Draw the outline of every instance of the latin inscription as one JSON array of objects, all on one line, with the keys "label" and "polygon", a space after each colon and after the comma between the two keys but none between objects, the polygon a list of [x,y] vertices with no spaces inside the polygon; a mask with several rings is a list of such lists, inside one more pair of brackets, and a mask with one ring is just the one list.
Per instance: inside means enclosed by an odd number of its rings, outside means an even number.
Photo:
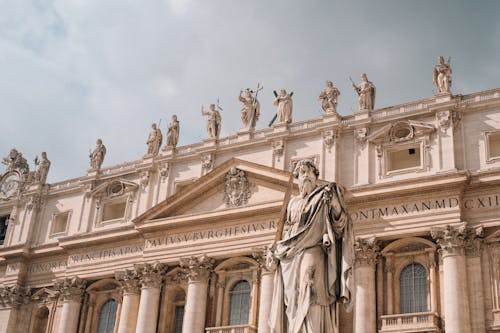
[{"label": "latin inscription", "polygon": [[104,249],[92,252],[73,255],[69,256],[68,262],[68,266],[80,265],[98,262],[105,261],[136,254],[143,252],[143,245],[131,245],[108,249]]},{"label": "latin inscription", "polygon": [[162,236],[146,240],[146,248],[151,248],[175,245],[191,242],[215,240],[245,235],[272,230],[276,229],[276,220],[272,220],[267,222],[252,223],[232,226],[222,228],[175,234],[166,234]]},{"label": "latin inscription", "polygon": [[67,265],[67,260],[62,260],[58,261],[41,263],[34,263],[28,266],[28,273],[35,274],[39,273],[52,272],[65,269]]}]

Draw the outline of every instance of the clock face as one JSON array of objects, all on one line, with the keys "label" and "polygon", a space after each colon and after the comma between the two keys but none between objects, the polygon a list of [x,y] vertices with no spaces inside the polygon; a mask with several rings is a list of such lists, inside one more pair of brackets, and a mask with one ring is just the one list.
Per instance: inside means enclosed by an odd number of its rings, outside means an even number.
[{"label": "clock face", "polygon": [[9,175],[8,175],[3,179],[1,184],[0,187],[0,191],[5,197],[9,197],[12,196],[17,193],[17,192],[19,188],[19,178],[17,174],[13,173]]}]

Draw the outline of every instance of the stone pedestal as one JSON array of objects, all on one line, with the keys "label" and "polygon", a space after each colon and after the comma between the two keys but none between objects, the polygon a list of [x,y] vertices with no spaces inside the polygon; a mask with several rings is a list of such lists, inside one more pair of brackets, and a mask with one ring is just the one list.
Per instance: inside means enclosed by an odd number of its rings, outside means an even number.
[{"label": "stone pedestal", "polygon": [[56,281],[54,288],[60,292],[60,297],[63,303],[61,314],[59,322],[58,333],[76,333],[78,328],[78,322],[82,297],[85,286],[85,281],[77,277],[67,278],[63,280]]},{"label": "stone pedestal", "polygon": [[155,333],[157,324],[162,278],[161,274],[164,267],[162,264],[157,263],[155,264],[146,264],[136,265],[136,270],[140,272],[141,277],[140,281],[141,285],[141,292],[137,317],[136,333]]},{"label": "stone pedestal", "polygon": [[376,300],[375,277],[375,270],[378,253],[378,246],[375,239],[357,239],[355,243],[355,265],[354,269],[355,293],[354,328],[354,333],[377,333],[376,316]]},{"label": "stone pedestal", "polygon": [[138,274],[135,270],[128,270],[124,272],[117,272],[115,276],[117,280],[121,281],[122,285],[123,297],[117,332],[120,333],[135,333],[135,328],[137,321],[140,293]]},{"label": "stone pedestal", "polygon": [[188,286],[182,332],[198,333],[205,333],[206,306],[207,302],[208,282],[209,275],[215,260],[206,256],[202,256],[200,257],[181,258],[181,266],[188,277]]}]

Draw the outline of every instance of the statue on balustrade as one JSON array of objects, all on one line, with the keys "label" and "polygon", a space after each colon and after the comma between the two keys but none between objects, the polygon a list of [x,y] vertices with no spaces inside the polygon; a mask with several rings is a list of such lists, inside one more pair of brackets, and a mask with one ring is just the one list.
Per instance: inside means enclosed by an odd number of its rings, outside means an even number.
[{"label": "statue on balustrade", "polygon": [[316,185],[319,172],[311,160],[300,160],[294,171],[294,177],[298,179],[299,195],[291,198],[287,206],[286,217],[278,229],[277,241],[273,246],[274,250],[268,255],[267,264],[276,267],[275,283],[269,324],[272,333],[331,333],[338,332],[338,325],[336,313],[338,304],[343,303],[349,312],[351,307],[353,291],[352,270],[354,256],[352,224],[343,199],[343,188],[335,183],[329,183],[325,185]]},{"label": "statue on balustrade", "polygon": [[285,89],[281,89],[278,95],[275,90],[274,92],[275,96],[274,105],[277,106],[277,119],[278,123],[292,123],[292,116],[293,102],[292,100],[293,92],[288,95]]},{"label": "statue on balustrade", "polygon": [[240,90],[239,101],[243,103],[243,106],[241,110],[241,118],[243,126],[242,130],[250,131],[255,129],[258,120],[260,115],[260,104],[257,98],[258,93],[262,88],[259,83],[255,91],[248,88],[245,90],[245,94],[246,95],[242,96],[243,90]]},{"label": "statue on balustrade", "polygon": [[179,122],[176,115],[172,115],[172,122],[169,124],[167,133],[166,137],[167,145],[165,145],[169,148],[176,148],[176,147],[178,143],[180,126],[179,128]]},{"label": "statue on balustrade", "polygon": [[163,137],[162,136],[161,130],[158,128],[156,123],[151,124],[152,129],[149,135],[146,144],[147,142],[148,149],[146,157],[147,156],[154,156],[158,155],[160,147],[161,147]]},{"label": "statue on balustrade", "polygon": [[322,102],[322,108],[326,114],[332,114],[336,113],[337,106],[338,102],[338,96],[340,95],[340,91],[335,87],[333,85],[332,81],[326,81],[326,86],[321,93],[320,92],[319,98]]},{"label": "statue on balustrade", "polygon": [[374,109],[375,101],[375,97],[376,89],[373,83],[367,79],[367,76],[364,72],[361,77],[361,81],[359,85],[357,85],[351,80],[352,85],[354,89],[358,95],[358,107],[359,111],[368,111]]},{"label": "statue on balustrade", "polygon": [[210,104],[209,109],[207,112],[202,105],[201,112],[203,116],[207,116],[206,124],[208,135],[210,139],[218,139],[220,134],[221,128],[221,117],[219,112],[216,108],[215,104]]},{"label": "statue on balustrade", "polygon": [[46,152],[42,152],[41,154],[41,158],[39,159],[38,160],[38,156],[36,156],[34,162],[37,168],[36,167],[35,176],[35,182],[42,184],[45,184],[50,167],[51,163],[50,160],[48,160]]},{"label": "statue on balustrade", "polygon": [[452,83],[451,76],[452,72],[450,62],[450,58],[446,64],[443,57],[444,56],[439,56],[438,60],[438,64],[435,65],[434,68],[433,82],[436,87],[436,92],[439,94],[446,93],[450,93],[451,83]]},{"label": "statue on balustrade", "polygon": [[101,167],[104,160],[104,158],[106,154],[106,148],[103,144],[101,139],[97,139],[96,146],[96,148],[89,154],[91,170],[99,170]]}]

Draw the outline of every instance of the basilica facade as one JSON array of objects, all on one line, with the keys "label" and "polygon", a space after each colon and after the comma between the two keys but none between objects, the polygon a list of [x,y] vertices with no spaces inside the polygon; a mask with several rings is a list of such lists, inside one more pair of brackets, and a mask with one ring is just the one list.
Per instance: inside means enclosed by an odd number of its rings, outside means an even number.
[{"label": "basilica facade", "polygon": [[[341,183],[354,234],[353,303],[350,309],[339,306],[336,314],[339,332],[367,333],[414,332],[480,333],[500,331],[500,89],[455,96],[446,89],[427,99],[374,110],[362,89],[375,89],[367,81],[355,87],[360,96],[360,109],[350,116],[338,116],[334,99],[324,99],[324,116],[300,122],[282,120],[265,129],[255,131],[255,114],[237,135],[219,138],[216,125],[208,124],[210,139],[187,146],[176,147],[178,132],[166,137],[170,144],[162,146],[152,133],[148,154],[142,159],[101,169],[106,150],[101,140],[93,154],[92,167],[84,176],[47,185],[45,181],[50,162],[41,158],[36,172],[30,172],[22,154],[14,149],[5,160],[6,168],[0,182],[0,333],[94,333],[99,332],[140,333],[270,333],[269,321],[275,280],[274,268],[266,264],[266,254],[275,238],[287,190],[298,193],[297,183],[290,187],[290,174],[298,160],[309,159],[318,167],[320,181]],[[247,115],[256,110],[252,92],[248,92]],[[208,121],[217,121],[217,115],[207,111]]]}]

